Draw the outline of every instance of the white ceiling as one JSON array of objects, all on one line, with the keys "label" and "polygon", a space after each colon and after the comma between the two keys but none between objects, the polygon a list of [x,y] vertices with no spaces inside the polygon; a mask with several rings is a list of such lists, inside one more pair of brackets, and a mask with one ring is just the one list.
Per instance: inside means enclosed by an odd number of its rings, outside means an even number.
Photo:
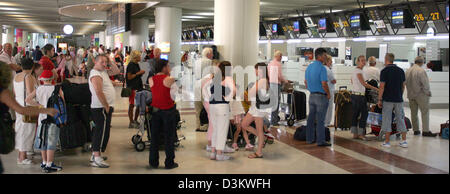
[{"label": "white ceiling", "polygon": [[[166,6],[183,8],[183,25],[186,26],[213,23],[214,0],[19,0],[0,0],[0,25],[11,25],[32,32],[62,33],[62,27],[66,24],[72,24],[75,30],[73,34],[87,34],[100,31],[105,29],[104,22],[96,20],[76,18],[60,15],[59,8],[73,5],[86,4],[106,3],[127,2],[135,3],[138,2],[143,2],[160,1],[156,6]],[[288,14],[295,14],[296,10],[303,11],[308,14],[314,14],[323,13],[331,8],[334,10],[346,10],[360,8],[356,0],[261,0],[261,16],[266,18],[277,17]],[[385,5],[391,2],[396,3],[403,2],[407,0],[359,0],[366,3],[366,7],[372,6]],[[143,17],[147,18],[152,22],[154,19],[154,9],[150,8],[132,17]]]}]

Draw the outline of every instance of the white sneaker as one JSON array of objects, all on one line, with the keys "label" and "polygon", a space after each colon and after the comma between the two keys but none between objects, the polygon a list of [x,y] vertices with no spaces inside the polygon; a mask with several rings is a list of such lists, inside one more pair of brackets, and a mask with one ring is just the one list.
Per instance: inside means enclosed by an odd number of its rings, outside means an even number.
[{"label": "white sneaker", "polygon": [[109,168],[109,164],[104,161],[103,158],[100,157],[96,157],[92,163],[91,161],[91,165],[92,167],[105,168]]},{"label": "white sneaker", "polygon": [[216,153],[210,153],[210,157],[208,157],[212,160],[216,160]]},{"label": "white sneaker", "polygon": [[226,145],[224,150],[222,150],[226,153],[234,153],[235,151],[235,150]]},{"label": "white sneaker", "polygon": [[408,143],[405,141],[403,141],[399,143],[399,146],[403,148],[408,148]]},{"label": "white sneaker", "polygon": [[206,151],[209,152],[211,152],[212,148],[208,145],[206,147]]},{"label": "white sneaker", "polygon": [[221,161],[230,160],[231,158],[232,157],[223,154],[221,155],[217,155],[216,158],[217,161]]},{"label": "white sneaker", "polygon": [[20,165],[32,165],[33,164],[32,160],[28,159],[25,159],[20,162],[19,160],[17,160],[17,164]]},{"label": "white sneaker", "polygon": [[[91,155],[90,162],[94,162],[95,156],[93,155]],[[105,161],[107,160],[107,157],[105,156],[100,157]]]},{"label": "white sneaker", "polygon": [[381,146],[383,147],[390,148],[391,147],[390,143],[383,143]]}]

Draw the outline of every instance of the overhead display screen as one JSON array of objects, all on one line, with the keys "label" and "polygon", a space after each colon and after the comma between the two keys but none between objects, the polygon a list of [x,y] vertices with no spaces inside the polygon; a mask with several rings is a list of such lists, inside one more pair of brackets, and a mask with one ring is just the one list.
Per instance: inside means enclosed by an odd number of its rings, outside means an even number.
[{"label": "overhead display screen", "polygon": [[396,26],[402,26],[404,23],[404,16],[403,18],[404,12],[402,11],[393,11],[392,14],[392,24]]},{"label": "overhead display screen", "polygon": [[449,5],[447,5],[446,8],[446,20],[448,23],[449,19]]},{"label": "overhead display screen", "polygon": [[272,33],[277,33],[278,31],[278,25],[276,24],[272,24]]},{"label": "overhead display screen", "polygon": [[350,17],[351,28],[360,28],[361,25],[360,20],[360,15],[354,15]]},{"label": "overhead display screen", "polygon": [[293,27],[295,32],[299,32],[300,30],[300,25],[299,21],[294,21],[293,23]]},{"label": "overhead display screen", "polygon": [[318,26],[319,30],[324,31],[327,29],[327,23],[326,18],[323,18],[319,19],[319,21]]}]

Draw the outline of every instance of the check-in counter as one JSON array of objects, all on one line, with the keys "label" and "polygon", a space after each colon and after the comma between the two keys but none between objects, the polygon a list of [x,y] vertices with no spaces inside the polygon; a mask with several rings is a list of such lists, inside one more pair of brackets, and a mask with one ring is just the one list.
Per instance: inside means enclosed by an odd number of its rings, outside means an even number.
[{"label": "check-in counter", "polygon": [[[448,108],[449,102],[449,72],[429,72],[428,76],[430,80],[430,85],[432,96],[430,100],[430,104],[432,108]],[[287,61],[283,65],[283,75],[288,79],[299,83],[301,87],[305,88],[304,82],[305,78],[305,74],[307,67],[308,67],[306,63],[302,64],[298,62]],[[332,70],[335,75],[337,82],[335,86],[336,92],[341,86],[345,86],[350,90],[352,89],[351,82],[351,78],[354,71],[355,67],[351,66],[345,66],[341,64],[334,64]],[[405,105],[408,105],[409,100],[407,98],[407,91],[405,91],[404,96]]]}]

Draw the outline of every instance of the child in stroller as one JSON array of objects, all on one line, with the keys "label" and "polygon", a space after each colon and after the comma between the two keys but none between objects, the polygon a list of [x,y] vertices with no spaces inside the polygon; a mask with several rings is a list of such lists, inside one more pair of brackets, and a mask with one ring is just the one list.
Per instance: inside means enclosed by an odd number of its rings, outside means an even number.
[{"label": "child in stroller", "polygon": [[[132,143],[134,144],[136,151],[140,152],[144,151],[146,147],[150,146],[151,135],[150,137],[152,110],[154,109],[150,105],[152,101],[152,93],[148,90],[143,90],[136,93],[135,102],[136,100],[136,106],[139,107],[140,112],[139,113],[139,121],[140,125],[136,134],[132,138]],[[186,121],[181,121],[179,111],[177,117],[177,130],[182,129],[182,124]],[[185,139],[185,137],[179,138],[177,134],[175,145],[175,147],[180,147],[180,141]],[[160,137],[159,139],[161,140],[160,145],[164,145],[164,138]],[[143,138],[146,132],[147,134],[147,140],[143,142]]]}]

